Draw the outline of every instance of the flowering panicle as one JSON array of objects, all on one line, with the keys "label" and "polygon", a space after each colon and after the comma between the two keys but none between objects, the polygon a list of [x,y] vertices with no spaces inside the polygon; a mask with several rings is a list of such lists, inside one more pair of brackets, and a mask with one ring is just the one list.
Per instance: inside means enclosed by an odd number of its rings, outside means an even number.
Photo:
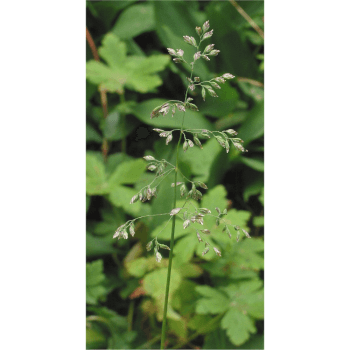
[{"label": "flowering panicle", "polygon": [[[233,226],[237,233],[237,242],[241,231],[247,238],[251,238],[247,231],[237,226],[227,223],[224,218],[227,214],[227,209],[221,210],[216,207],[217,215],[213,215],[209,209],[202,208],[191,210],[185,206],[189,199],[200,201],[203,195],[199,189],[208,190],[207,185],[200,181],[191,181],[184,176],[178,166],[173,165],[164,159],[158,160],[150,154],[143,157],[147,162],[147,169],[155,174],[154,181],[140,189],[130,200],[130,204],[140,201],[145,202],[157,196],[157,187],[164,178],[174,171],[182,175],[183,181],[176,181],[170,185],[179,190],[181,197],[185,197],[185,203],[183,207],[173,208],[169,213],[146,215],[129,221],[117,228],[112,238],[125,239],[135,236],[135,221],[146,216],[166,215],[175,221],[183,219],[183,229],[188,229],[192,225],[202,225],[202,230],[195,229],[196,234],[199,244],[204,243],[203,257],[210,251],[211,245],[204,239],[208,235],[212,235],[212,231],[205,227],[206,214],[215,218],[217,227],[223,223],[223,233],[227,234],[229,238],[233,238],[229,226]],[[220,84],[224,84],[228,80],[236,77],[230,73],[226,73],[203,82],[198,76],[192,78],[195,63],[201,59],[208,61],[219,54],[220,50],[214,48],[215,44],[207,44],[203,50],[199,48],[203,41],[212,37],[214,32],[210,27],[209,21],[205,21],[202,27],[196,27],[195,31],[199,39],[187,35],[183,36],[184,41],[195,48],[193,55],[193,62],[187,63],[184,57],[184,51],[180,49],[167,48],[175,63],[183,63],[189,65],[192,71],[191,76],[186,78],[188,83],[184,101],[174,100],[167,101],[153,109],[150,115],[151,119],[161,116],[166,117],[170,112],[173,118],[177,110],[184,113],[188,110],[198,111],[198,107],[193,102],[193,97],[188,97],[188,92],[194,91],[197,87],[201,89],[201,95],[204,101],[208,95],[212,97],[218,97],[217,91],[221,89]],[[233,144],[235,150],[242,152],[248,152],[242,145],[243,140],[236,138],[237,133],[233,128],[221,131],[212,131],[205,129],[185,129],[181,126],[181,129],[165,130],[158,128],[153,129],[160,137],[165,139],[165,145],[169,145],[179,130],[180,136],[185,138],[182,146],[184,153],[195,146],[203,149],[203,140],[213,137],[228,153]],[[170,250],[169,246],[159,243],[156,237],[146,244],[147,252],[153,249],[156,261],[160,263],[162,259],[161,249]],[[211,248],[221,258],[221,251],[216,247]]]}]

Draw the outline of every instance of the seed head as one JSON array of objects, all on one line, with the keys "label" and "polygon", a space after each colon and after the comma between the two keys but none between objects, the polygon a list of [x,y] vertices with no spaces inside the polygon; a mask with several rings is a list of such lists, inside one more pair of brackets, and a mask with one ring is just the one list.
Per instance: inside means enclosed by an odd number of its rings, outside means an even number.
[{"label": "seed head", "polygon": [[215,78],[214,79],[214,80],[220,83],[225,83],[225,79],[221,77],[217,77]]},{"label": "seed head", "polygon": [[214,88],[221,89],[220,85],[219,85],[216,83],[212,81],[210,81],[210,83]]},{"label": "seed head", "polygon": [[241,229],[246,236],[247,238],[251,238],[251,237],[247,231],[243,229]]},{"label": "seed head", "polygon": [[212,50],[212,51],[208,53],[208,55],[213,56],[217,56],[220,51],[221,50]]},{"label": "seed head", "polygon": [[217,248],[213,247],[213,249],[217,255],[221,257],[221,253]]},{"label": "seed head", "polygon": [[195,53],[194,56],[194,61],[198,60],[201,56],[201,52],[199,51]]},{"label": "seed head", "polygon": [[233,144],[237,150],[241,151],[242,152],[246,151],[245,150],[243,146],[239,143],[233,143]]},{"label": "seed head", "polygon": [[203,40],[209,38],[213,35],[213,28],[212,30],[204,34],[202,41]]},{"label": "seed head", "polygon": [[185,52],[181,49],[179,49],[177,50],[177,54],[179,57],[183,57],[184,53]]},{"label": "seed head", "polygon": [[156,128],[153,129],[153,130],[159,133],[164,132],[164,130]]},{"label": "seed head", "polygon": [[193,137],[195,144],[201,148],[202,149],[203,149],[202,145],[200,141],[196,135],[193,136]]},{"label": "seed head", "polygon": [[198,35],[200,36],[202,32],[202,31],[201,27],[197,27],[195,28]]},{"label": "seed head", "polygon": [[170,216],[173,216],[179,213],[182,208],[175,208],[170,212]]},{"label": "seed head", "polygon": [[237,135],[239,133],[237,132],[233,129],[227,129],[229,130],[224,130],[224,132],[229,134],[233,136]]},{"label": "seed head", "polygon": [[175,50],[171,48],[167,48],[168,51],[170,55],[175,56],[176,58],[177,54]]},{"label": "seed head", "polygon": [[211,44],[207,46],[206,47],[204,51],[204,54],[209,53],[212,49],[213,51],[213,48],[215,44]]},{"label": "seed head", "polygon": [[186,229],[190,224],[190,220],[185,220],[183,224],[183,228]]},{"label": "seed head", "polygon": [[159,264],[162,258],[162,255],[158,252],[156,254],[156,260]]},{"label": "seed head", "polygon": [[[154,165],[150,165],[149,167],[148,165],[148,170],[153,171],[157,169],[158,168]],[[142,200],[141,197],[140,199]]]},{"label": "seed head", "polygon": [[210,28],[209,21],[208,19],[203,25],[203,27],[202,25],[203,31],[204,33],[208,31],[207,30]]},{"label": "seed head", "polygon": [[212,233],[211,232],[211,231],[207,229],[204,229],[200,231],[203,233],[208,234]]},{"label": "seed head", "polygon": [[159,244],[159,247],[163,249],[170,250],[171,250],[168,246],[163,244]]},{"label": "seed head", "polygon": [[130,226],[130,229],[129,230],[132,237],[136,234],[135,233],[134,225],[133,222]]},{"label": "seed head", "polygon": [[156,159],[152,156],[148,155],[146,156],[143,157],[143,158],[148,161],[151,161]]},{"label": "seed head", "polygon": [[200,78],[199,77],[195,77],[194,80],[194,82],[200,82]]},{"label": "seed head", "polygon": [[138,201],[139,197],[139,194],[135,194],[137,195],[133,196],[130,202],[130,204],[132,204]]},{"label": "seed head", "polygon": [[192,83],[190,86],[189,84],[189,89],[192,91],[194,91],[195,87],[194,83],[193,85]]},{"label": "seed head", "polygon": [[202,252],[202,256],[203,256],[208,253],[210,248],[208,247]]},{"label": "seed head", "polygon": [[151,250],[153,245],[153,241],[152,241],[148,242],[148,244],[146,246],[146,250],[149,251]]},{"label": "seed head", "polygon": [[186,152],[189,146],[187,141],[186,139],[183,145],[183,149],[185,153]]},{"label": "seed head", "polygon": [[166,131],[161,133],[158,135],[161,137],[167,137],[170,133]]},{"label": "seed head", "polygon": [[188,143],[190,147],[194,147],[194,143],[190,140],[188,140]]},{"label": "seed head", "polygon": [[150,187],[148,187],[146,191],[146,194],[147,200],[150,200],[152,196],[152,191]]},{"label": "seed head", "polygon": [[173,138],[172,134],[171,134],[167,137],[166,141],[166,145],[170,144],[169,143],[169,141],[170,143]]},{"label": "seed head", "polygon": [[185,61],[181,58],[175,58],[172,60],[176,63],[180,63]]},{"label": "seed head", "polygon": [[195,38],[188,36],[183,36],[185,42],[195,47],[197,46]]},{"label": "seed head", "polygon": [[205,60],[210,61],[210,58],[206,55],[201,56],[205,59]]},{"label": "seed head", "polygon": [[233,75],[229,73],[226,73],[222,75],[222,77],[228,79],[232,79],[236,77],[234,76]]},{"label": "seed head", "polygon": [[203,241],[198,231],[199,230],[196,230],[196,234],[199,242],[203,242]]},{"label": "seed head", "polygon": [[177,107],[179,111],[185,112],[186,110],[183,104],[176,104]]}]

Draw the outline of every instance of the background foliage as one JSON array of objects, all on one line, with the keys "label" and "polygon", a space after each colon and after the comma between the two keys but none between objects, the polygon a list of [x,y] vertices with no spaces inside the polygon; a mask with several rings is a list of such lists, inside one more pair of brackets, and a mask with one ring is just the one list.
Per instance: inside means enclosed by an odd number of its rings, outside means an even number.
[{"label": "background foliage", "polygon": [[[183,100],[188,72],[184,66],[176,65],[167,54],[166,48],[183,49],[188,58],[195,52],[182,40],[183,35],[196,36],[194,28],[209,20],[214,33],[211,42],[222,52],[209,62],[197,62],[194,75],[206,80],[230,71],[236,78],[223,85],[216,99],[208,97],[205,104],[196,90],[191,94],[199,108],[199,112],[186,111],[185,127],[218,130],[233,128],[238,131],[249,153],[241,154],[233,148],[227,153],[212,139],[205,141],[203,150],[194,147],[180,156],[180,165],[186,176],[206,183],[210,189],[203,195],[201,206],[215,211],[216,206],[229,209],[227,219],[249,231],[252,239],[231,240],[208,219],[207,225],[213,233],[207,238],[221,248],[222,258],[217,257],[212,251],[203,257],[193,227],[184,230],[181,225],[177,225],[168,314],[168,348],[239,349],[263,349],[263,264],[264,206],[263,156],[264,148],[263,39],[229,1],[131,1],[86,2],[87,27],[98,50],[99,62],[94,59],[91,48],[87,41],[86,146],[86,210],[87,214],[86,255],[87,348],[159,348],[167,262],[166,255],[159,265],[145,247],[146,243],[161,230],[166,218],[160,216],[142,220],[137,224],[135,237],[124,240],[112,240],[115,229],[131,217],[167,212],[172,209],[171,178],[164,180],[160,186],[158,198],[147,203],[129,204],[131,197],[154,177],[145,171],[145,161],[141,158],[147,154],[174,162],[174,142],[166,147],[152,128],[179,126],[180,116],[150,119],[149,115],[152,109],[169,99]],[[251,1],[238,3],[263,31],[263,1]],[[157,237],[166,244],[170,239],[170,226]],[[101,97],[104,93],[107,98],[107,110],[102,107]],[[122,138],[126,138],[126,153],[122,152]]]}]

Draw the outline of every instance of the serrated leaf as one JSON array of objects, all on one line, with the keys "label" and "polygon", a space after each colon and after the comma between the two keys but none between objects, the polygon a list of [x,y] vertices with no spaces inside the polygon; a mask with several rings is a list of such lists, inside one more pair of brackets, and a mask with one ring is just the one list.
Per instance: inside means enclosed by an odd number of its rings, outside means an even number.
[{"label": "serrated leaf", "polygon": [[197,238],[192,228],[191,233],[187,233],[186,237],[182,238],[182,239],[176,242],[174,249],[174,253],[176,256],[176,258],[183,262],[187,262],[188,261],[192,258],[196,248],[199,243]]},{"label": "serrated leaf", "polygon": [[92,60],[88,61],[86,65],[87,72],[86,75],[88,80],[94,84],[99,85],[100,89],[105,89],[110,92],[116,92],[120,94],[124,93],[124,86],[142,93],[150,91],[162,84],[161,80],[155,73],[163,70],[171,58],[167,55],[157,55],[148,57],[138,56],[130,56],[126,57],[126,44],[121,41],[114,33],[108,33],[105,36],[99,49],[100,56],[106,61],[107,65],[103,63]]},{"label": "serrated leaf", "polygon": [[155,27],[154,12],[152,4],[142,3],[144,4],[136,4],[127,8],[121,14],[112,30],[113,33],[122,39],[132,38],[142,33],[153,30]]},{"label": "serrated leaf", "polygon": [[92,195],[101,195],[109,193],[109,185],[107,181],[104,164],[95,156],[91,154],[86,154],[86,190],[87,194]]},{"label": "serrated leaf", "polygon": [[229,305],[229,300],[225,294],[217,290],[206,285],[196,287],[196,291],[204,297],[198,300],[196,304],[196,312],[199,314],[216,314],[224,312],[228,309]]},{"label": "serrated leaf", "polygon": [[137,159],[135,160],[127,161],[120,164],[111,175],[108,180],[111,192],[116,186],[123,184],[133,184],[137,182],[141,176],[145,172],[146,162],[142,159]]},{"label": "serrated leaf", "polygon": [[113,240],[112,236],[106,237],[97,237],[88,232],[86,234],[86,256],[89,257],[100,256],[114,253],[116,251],[113,247]]},{"label": "serrated leaf", "polygon": [[256,329],[252,320],[247,316],[235,309],[230,309],[225,315],[221,322],[222,328],[226,329],[227,334],[232,343],[239,346],[248,340],[250,336],[250,333],[255,333]]},{"label": "serrated leaf", "polygon": [[[160,322],[163,318],[163,312],[164,302],[165,290],[167,275],[167,268],[162,268],[146,275],[144,279],[143,286],[147,294],[151,296],[155,299],[157,311],[157,317]],[[172,319],[179,320],[180,316],[173,309],[171,305],[174,292],[179,288],[181,281],[181,277],[179,273],[174,269],[171,275],[171,280],[169,292],[169,300],[168,309],[169,311],[167,317]]]},{"label": "serrated leaf", "polygon": [[86,303],[96,305],[99,301],[105,297],[107,290],[102,284],[105,280],[105,276],[103,272],[103,260],[97,260],[86,264]]}]

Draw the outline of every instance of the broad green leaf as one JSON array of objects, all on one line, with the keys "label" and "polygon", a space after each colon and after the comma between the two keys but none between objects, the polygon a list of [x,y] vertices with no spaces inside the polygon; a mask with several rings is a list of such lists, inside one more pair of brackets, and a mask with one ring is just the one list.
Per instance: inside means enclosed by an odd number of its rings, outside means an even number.
[{"label": "broad green leaf", "polygon": [[87,68],[86,76],[89,81],[94,84],[99,85],[101,91],[103,88],[109,92],[115,92],[121,95],[124,91],[123,87],[127,79],[127,72],[116,68],[113,70],[101,62],[98,62],[94,60],[91,60],[86,63],[86,70]]},{"label": "broad green leaf", "polygon": [[105,279],[105,275],[103,273],[103,260],[97,260],[93,262],[86,264],[86,300],[87,304],[91,304],[96,305],[102,299],[106,296],[106,288],[102,285]]},{"label": "broad green leaf", "polygon": [[[212,215],[218,215],[218,214],[215,208],[217,207],[222,211],[227,208],[228,202],[226,198],[227,194],[227,192],[224,186],[222,185],[217,185],[217,186],[211,189],[204,195],[203,194],[203,198],[201,202],[201,207],[206,208],[211,210]],[[208,216],[209,217],[205,217],[204,222],[208,222],[208,224],[212,226],[215,222],[215,218],[210,217]]]},{"label": "broad green leaf", "polygon": [[122,9],[138,0],[123,0],[121,1],[87,1],[86,4],[87,8],[91,11],[92,15],[100,20],[98,23],[100,23],[106,27],[104,28],[110,28],[110,27],[118,12]]},{"label": "broad green leaf", "polygon": [[[147,294],[151,296],[155,299],[157,308],[157,316],[158,320],[162,320],[163,316],[164,299],[165,295],[165,290],[167,275],[167,268],[163,268],[152,272],[146,275],[144,279],[143,286]],[[172,309],[171,305],[174,292],[179,288],[181,281],[181,275],[174,269],[171,275],[171,280],[169,292],[169,301],[168,310],[170,311],[168,314],[168,318],[176,319],[180,319],[180,316]]]},{"label": "broad green leaf", "polygon": [[[151,237],[158,237],[159,240],[163,240],[170,241],[171,237],[172,220],[168,221],[168,217],[167,220],[160,225],[155,228],[151,233]],[[188,233],[190,228],[184,230],[182,226],[183,221],[181,219],[177,219],[176,222],[174,235],[175,239],[180,237]],[[170,216],[169,214],[169,218],[170,220]]]},{"label": "broad green leaf", "polygon": [[86,142],[96,142],[101,143],[102,141],[102,137],[94,128],[91,124],[87,123],[86,128]]},{"label": "broad green leaf", "polygon": [[130,203],[131,198],[135,195],[135,190],[131,188],[124,186],[120,186],[116,185],[110,193],[109,198],[110,202],[117,207],[122,207],[126,213],[135,216],[141,215],[141,213],[145,215],[149,214],[150,209],[148,204],[144,203],[138,202],[131,204]]},{"label": "broad green leaf", "polygon": [[137,337],[137,332],[133,331],[128,331],[128,323],[126,317],[119,316],[116,312],[105,307],[89,307],[88,311],[93,313],[94,315],[98,315],[101,322],[108,326],[109,332],[111,336],[108,339],[108,349],[130,349],[134,348],[132,345],[133,340]]},{"label": "broad green leaf", "polygon": [[112,32],[122,39],[126,39],[134,37],[140,34],[145,32],[154,30],[155,26],[154,14],[153,5],[151,4],[141,3],[143,4],[136,4],[123,11],[112,30]]},{"label": "broad green leaf", "polygon": [[[108,180],[110,188],[112,192],[117,186],[123,184],[134,184],[140,177],[145,171],[146,166],[146,162],[142,159],[138,159],[136,160],[132,160],[121,163],[111,175]],[[131,196],[129,200],[130,203]]]},{"label": "broad green leaf", "polygon": [[244,121],[247,116],[248,111],[244,110],[237,110],[236,112],[230,113],[224,117],[217,120],[215,124],[216,131],[217,130],[222,130],[231,128],[238,124],[240,124]]},{"label": "broad green leaf", "polygon": [[196,312],[199,314],[216,314],[224,312],[228,309],[229,305],[229,300],[226,295],[219,291],[215,289],[205,285],[203,286],[197,286],[196,291],[204,297],[198,300],[196,304]]},{"label": "broad green leaf", "polygon": [[[230,209],[224,219],[227,224],[236,225],[237,225],[246,230],[249,232],[250,231],[247,225],[250,217],[251,216],[250,212],[242,210]],[[231,225],[230,230],[234,237],[235,232],[233,227]]]},{"label": "broad green leaf", "polygon": [[178,289],[174,293],[173,300],[172,304],[175,310],[179,311],[183,315],[187,315],[191,314],[192,315],[195,311],[195,305],[194,300],[198,299],[198,294],[195,290],[197,284],[191,281],[187,280],[182,280],[182,281]]},{"label": "broad green leaf", "polygon": [[263,227],[264,225],[264,217],[262,216],[258,216],[260,217],[254,217],[253,220],[253,225],[257,227]]},{"label": "broad green leaf", "polygon": [[[195,233],[194,230],[190,230],[193,232],[187,234],[184,238],[180,239],[176,244],[174,248],[174,253],[177,259],[182,262],[187,262],[192,258],[195,251],[199,243]],[[204,249],[204,245],[202,244],[203,245],[203,249]]]},{"label": "broad green leaf", "polygon": [[238,130],[239,136],[244,142],[245,148],[252,141],[260,137],[264,134],[264,100],[255,105],[251,111],[249,111],[248,115],[243,124]]},{"label": "broad green leaf", "polygon": [[251,238],[249,239],[245,239],[239,242],[233,246],[231,254],[232,254],[232,261],[238,266],[245,269],[251,269],[260,270],[264,268],[264,260],[262,255],[264,244],[262,240],[258,238]]},{"label": "broad green leaf", "polygon": [[262,172],[264,172],[264,162],[262,159],[252,158],[248,158],[243,156],[240,158],[241,162],[255,170]]},{"label": "broad green leaf", "polygon": [[147,258],[143,257],[140,258],[136,259],[126,263],[126,268],[129,273],[133,276],[138,277],[143,277],[147,270],[147,264],[146,266]]},{"label": "broad green leaf", "polygon": [[96,330],[87,327],[86,330],[86,347],[87,349],[91,349],[102,348],[104,345],[106,341],[106,340],[105,336]]},{"label": "broad green leaf", "polygon": [[106,164],[106,174],[110,176],[116,169],[119,165],[125,162],[130,161],[135,159],[126,154],[122,153],[115,153],[108,155],[108,156]]},{"label": "broad green leaf", "polygon": [[[219,323],[219,327],[218,327],[211,332],[206,335],[204,339],[204,343],[202,349],[240,349],[233,345],[232,343],[226,334],[226,332],[224,329],[220,328],[220,321]],[[254,349],[256,348],[252,348],[250,349]]]},{"label": "broad green leaf", "polygon": [[253,195],[257,195],[260,194],[264,186],[264,175],[263,173],[254,171],[248,168],[244,173],[245,177],[245,184],[243,193],[243,197],[245,201],[248,201],[249,197]]},{"label": "broad green leaf", "polygon": [[197,264],[188,263],[182,264],[184,263],[179,260],[175,259],[173,261],[173,266],[180,274],[184,279],[186,277],[191,278],[195,278],[200,276],[203,272],[202,268]]},{"label": "broad green leaf", "polygon": [[261,193],[259,197],[259,200],[264,207],[264,188],[262,188]]},{"label": "broad green leaf", "polygon": [[107,194],[109,190],[109,186],[106,177],[104,165],[98,158],[91,154],[86,154],[86,190],[87,194],[92,195],[100,195]]},{"label": "broad green leaf", "polygon": [[236,345],[240,345],[247,341],[250,337],[250,333],[255,333],[256,329],[252,320],[246,315],[236,309],[232,308],[227,312],[222,320],[221,324],[224,329],[226,329],[228,336],[232,343]]},{"label": "broad green leaf", "polygon": [[94,236],[88,232],[87,231],[86,238],[86,255],[87,257],[91,257],[111,254],[115,252],[115,249],[113,247],[113,240],[112,236],[104,238]]},{"label": "broad green leaf", "polygon": [[191,329],[195,330],[201,334],[205,334],[210,332],[210,333],[217,329],[219,325],[219,319],[217,322],[213,322],[213,317],[208,315],[203,315],[195,314],[189,321],[187,325]]},{"label": "broad green leaf", "polygon": [[103,208],[100,213],[101,213],[102,217],[102,221],[98,222],[94,227],[92,233],[95,235],[107,235],[111,237],[112,237],[117,228],[126,221],[125,214],[123,210],[116,208],[111,206],[110,208]]},{"label": "broad green leaf", "polygon": [[[203,143],[203,150],[198,147],[194,147],[190,149],[182,155],[181,159],[181,163],[185,163],[189,165],[192,174],[196,176],[195,180],[204,182],[208,181],[212,167],[213,163],[218,156],[222,152],[222,148],[215,139],[211,138],[211,139]],[[207,193],[204,190],[203,193]]]},{"label": "broad green leaf", "polygon": [[228,72],[236,76],[245,77],[255,79],[259,79],[258,65],[254,57],[253,50],[247,40],[242,37],[241,33],[237,28],[235,21],[233,19],[233,15],[237,16],[237,12],[230,2],[224,2],[217,1],[209,3],[211,4],[206,7],[207,18],[210,22],[210,25],[214,30],[213,40],[217,49],[221,50],[220,54],[215,59],[215,63],[220,69],[222,73]]},{"label": "broad green leaf", "polygon": [[126,56],[126,44],[121,41],[114,33],[107,33],[102,42],[102,46],[98,49],[102,58],[106,61],[107,65],[103,63],[92,60],[86,63],[87,73],[87,79],[93,83],[99,85],[100,89],[105,89],[110,92],[115,92],[119,94],[123,94],[125,85],[129,88],[144,93],[151,91],[162,84],[161,80],[155,73],[163,70],[170,60],[170,55],[159,55],[147,57],[141,56]]},{"label": "broad green leaf", "polygon": [[98,50],[100,55],[106,62],[111,68],[116,68],[118,69],[124,65],[126,61],[126,44],[119,39],[116,35],[110,33],[106,35],[102,41],[102,46]]},{"label": "broad green leaf", "polygon": [[217,98],[209,98],[205,101],[199,101],[197,105],[199,109],[203,114],[212,116],[217,118],[225,116],[233,110],[236,106],[239,96],[237,90],[229,85],[229,81],[223,84],[219,84],[221,87],[221,89],[214,89],[219,97]]}]

